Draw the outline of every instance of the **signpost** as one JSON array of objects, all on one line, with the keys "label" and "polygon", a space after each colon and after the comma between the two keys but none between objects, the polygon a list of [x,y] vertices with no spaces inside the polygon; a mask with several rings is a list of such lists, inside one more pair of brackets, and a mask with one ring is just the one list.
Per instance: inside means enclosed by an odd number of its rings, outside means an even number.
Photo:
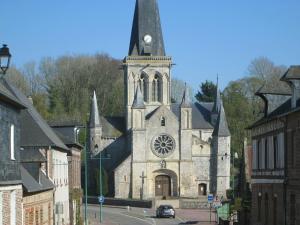
[{"label": "signpost", "polygon": [[211,213],[212,205],[214,198],[213,194],[208,194],[208,202],[210,205],[210,223],[211,221]]},{"label": "signpost", "polygon": [[104,203],[104,201],[105,199],[103,195],[99,196],[98,199],[99,203]]}]

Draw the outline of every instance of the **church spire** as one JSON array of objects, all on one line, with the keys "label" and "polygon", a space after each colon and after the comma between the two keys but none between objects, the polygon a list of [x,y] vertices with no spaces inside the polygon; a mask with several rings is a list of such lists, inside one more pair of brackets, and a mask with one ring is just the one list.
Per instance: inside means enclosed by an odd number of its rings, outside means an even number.
[{"label": "church spire", "polygon": [[93,98],[92,100],[90,112],[89,125],[90,128],[100,127],[101,126],[100,121],[98,106],[97,101],[96,93],[95,90],[93,94]]},{"label": "church spire", "polygon": [[140,85],[137,86],[139,87],[137,87],[133,103],[132,108],[134,108],[138,109],[143,108],[141,109],[145,108],[144,100],[143,96],[141,92]]},{"label": "church spire", "polygon": [[219,113],[221,108],[221,96],[219,88],[219,80],[217,75],[217,80],[216,91],[214,104],[212,112],[215,113]]},{"label": "church spire", "polygon": [[212,136],[222,137],[226,137],[230,136],[230,133],[227,122],[224,108],[221,100],[220,105],[220,109],[217,121],[215,126],[214,129]]},{"label": "church spire", "polygon": [[159,12],[157,0],[136,0],[136,4],[132,28],[130,45],[129,50],[129,55],[142,55],[165,56],[165,51]]},{"label": "church spire", "polygon": [[191,102],[189,94],[189,91],[187,86],[185,82],[185,89],[183,95],[182,101],[180,107],[185,108],[190,108],[191,106]]}]

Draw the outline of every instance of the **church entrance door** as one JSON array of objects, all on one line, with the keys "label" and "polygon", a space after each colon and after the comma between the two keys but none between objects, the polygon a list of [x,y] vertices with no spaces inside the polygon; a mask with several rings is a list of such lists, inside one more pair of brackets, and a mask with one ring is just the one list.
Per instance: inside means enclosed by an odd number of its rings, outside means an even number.
[{"label": "church entrance door", "polygon": [[155,195],[158,196],[170,196],[171,194],[171,180],[169,176],[167,175],[158,175],[160,176],[156,176],[155,181]]}]

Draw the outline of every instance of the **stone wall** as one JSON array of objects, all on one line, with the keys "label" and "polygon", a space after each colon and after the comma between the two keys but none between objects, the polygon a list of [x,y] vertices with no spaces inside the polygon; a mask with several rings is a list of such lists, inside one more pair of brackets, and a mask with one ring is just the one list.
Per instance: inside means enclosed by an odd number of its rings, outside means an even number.
[{"label": "stone wall", "polygon": [[115,183],[115,198],[125,198],[125,199],[130,197],[130,192],[131,172],[131,156],[129,156],[126,160],[122,162],[119,167],[115,170],[115,177],[114,175]]}]

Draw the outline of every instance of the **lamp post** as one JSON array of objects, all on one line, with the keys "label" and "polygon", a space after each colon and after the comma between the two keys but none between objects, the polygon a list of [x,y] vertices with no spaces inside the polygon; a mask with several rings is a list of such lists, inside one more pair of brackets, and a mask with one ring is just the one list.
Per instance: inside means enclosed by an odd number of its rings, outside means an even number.
[{"label": "lamp post", "polygon": [[[97,152],[99,151],[99,156],[99,158],[93,157],[89,159],[92,160],[99,160],[99,197],[103,197],[102,194],[103,190],[102,189],[102,160],[104,160],[111,159],[111,158],[110,154],[108,154],[104,157],[102,157],[102,151],[100,151],[99,150],[99,146],[96,144],[94,147],[94,151]],[[87,170],[88,162],[87,157],[88,159],[88,148],[86,143],[85,161],[85,224],[88,225],[87,220],[87,180],[88,171]],[[100,213],[99,211],[100,219],[100,223],[104,222],[103,221],[102,206],[103,208],[103,201],[100,201]]]},{"label": "lamp post", "polygon": [[[102,155],[102,151],[99,151],[99,197],[102,198]],[[103,219],[102,216],[102,209],[103,203],[104,202],[100,201],[100,212],[99,212],[100,218],[100,222],[101,224]],[[97,144],[96,144],[94,148],[95,152],[98,152],[98,148],[99,148]]]},{"label": "lamp post", "polygon": [[87,175],[88,174],[87,169],[87,155],[88,157],[87,150],[87,132],[88,122],[86,123],[85,136],[85,147],[84,145],[85,151],[85,225],[88,225],[87,216],[87,196],[88,198],[87,193],[87,184],[88,180]]},{"label": "lamp post", "polygon": [[5,45],[4,43],[2,48],[0,48],[0,69],[1,74],[5,75],[6,72],[9,67],[11,56],[10,51],[9,53],[9,49],[6,44]]}]

